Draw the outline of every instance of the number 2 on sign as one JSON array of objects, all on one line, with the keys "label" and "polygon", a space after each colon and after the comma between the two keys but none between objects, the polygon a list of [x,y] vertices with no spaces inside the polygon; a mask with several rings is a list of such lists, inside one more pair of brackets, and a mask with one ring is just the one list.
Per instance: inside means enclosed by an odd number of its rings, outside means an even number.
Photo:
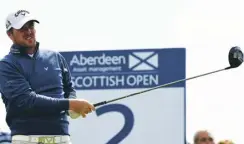
[{"label": "number 2 on sign", "polygon": [[132,130],[134,123],[134,117],[133,113],[130,108],[124,105],[120,104],[108,104],[110,105],[106,105],[97,109],[96,112],[97,116],[100,116],[106,113],[113,112],[118,112],[122,114],[125,120],[124,126],[123,127],[114,137],[109,140],[106,144],[116,144],[120,142],[127,137]]}]

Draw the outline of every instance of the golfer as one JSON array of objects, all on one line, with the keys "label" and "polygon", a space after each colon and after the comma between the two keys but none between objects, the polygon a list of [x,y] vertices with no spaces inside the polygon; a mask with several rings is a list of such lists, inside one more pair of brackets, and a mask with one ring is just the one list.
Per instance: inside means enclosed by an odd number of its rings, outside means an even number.
[{"label": "golfer", "polygon": [[76,99],[76,93],[71,82],[71,75],[67,64],[64,58],[60,53],[49,50],[42,49],[40,43],[36,41],[36,36],[35,24],[40,22],[36,18],[32,16],[30,12],[26,10],[19,10],[9,14],[6,20],[6,31],[8,36],[12,41],[13,43],[8,54],[1,59],[0,64],[0,93],[1,91],[3,101],[6,107],[6,121],[11,131],[12,144],[71,144],[69,130],[68,111],[82,115],[84,118],[89,113],[95,110],[94,106],[87,101],[80,99]]}]

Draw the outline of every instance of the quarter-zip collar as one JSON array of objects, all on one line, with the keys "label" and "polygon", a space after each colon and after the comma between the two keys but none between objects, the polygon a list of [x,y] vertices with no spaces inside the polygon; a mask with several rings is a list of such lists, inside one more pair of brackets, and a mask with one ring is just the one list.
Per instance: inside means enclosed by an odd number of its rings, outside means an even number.
[{"label": "quarter-zip collar", "polygon": [[[13,44],[10,49],[10,53],[20,55],[28,56],[28,54],[26,52],[27,47],[22,46],[17,44]],[[36,42],[35,52],[34,53],[33,57],[34,57],[38,54],[39,50],[39,42]]]}]

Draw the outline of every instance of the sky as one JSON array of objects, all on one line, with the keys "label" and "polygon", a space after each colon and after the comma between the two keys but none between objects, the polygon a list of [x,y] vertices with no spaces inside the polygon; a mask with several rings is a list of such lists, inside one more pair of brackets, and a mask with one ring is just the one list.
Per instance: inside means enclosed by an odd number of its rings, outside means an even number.
[{"label": "sky", "polygon": [[[223,68],[228,66],[228,55],[229,49],[233,46],[237,46],[244,47],[244,8],[243,10],[244,1],[240,0],[222,1],[224,0],[125,0],[121,1],[117,0],[72,0],[66,1],[54,0],[50,1],[30,0],[8,0],[0,3],[0,56],[7,54],[11,43],[5,32],[5,19],[8,13],[20,9],[27,9],[37,16],[41,23],[37,27],[37,38],[41,43],[42,47],[63,51],[80,50],[134,49],[149,48],[161,48],[186,47],[186,77],[189,77]],[[198,129],[206,129],[210,131],[217,140],[224,139],[231,139],[238,144],[244,143],[242,131],[244,118],[243,114],[244,108],[242,94],[242,81],[244,78],[244,66],[189,81],[186,83],[187,109],[186,137],[191,143],[193,135]],[[0,110],[1,117],[0,126],[3,130],[8,130],[4,120],[5,114],[4,106],[1,103]]]}]

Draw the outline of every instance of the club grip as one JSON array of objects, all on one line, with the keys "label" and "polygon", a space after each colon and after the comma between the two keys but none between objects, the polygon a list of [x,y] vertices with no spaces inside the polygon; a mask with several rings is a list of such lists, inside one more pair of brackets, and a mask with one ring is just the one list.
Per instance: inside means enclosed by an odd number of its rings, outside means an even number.
[{"label": "club grip", "polygon": [[102,102],[101,102],[94,104],[94,107],[100,106],[106,104],[108,102],[104,101]]}]

